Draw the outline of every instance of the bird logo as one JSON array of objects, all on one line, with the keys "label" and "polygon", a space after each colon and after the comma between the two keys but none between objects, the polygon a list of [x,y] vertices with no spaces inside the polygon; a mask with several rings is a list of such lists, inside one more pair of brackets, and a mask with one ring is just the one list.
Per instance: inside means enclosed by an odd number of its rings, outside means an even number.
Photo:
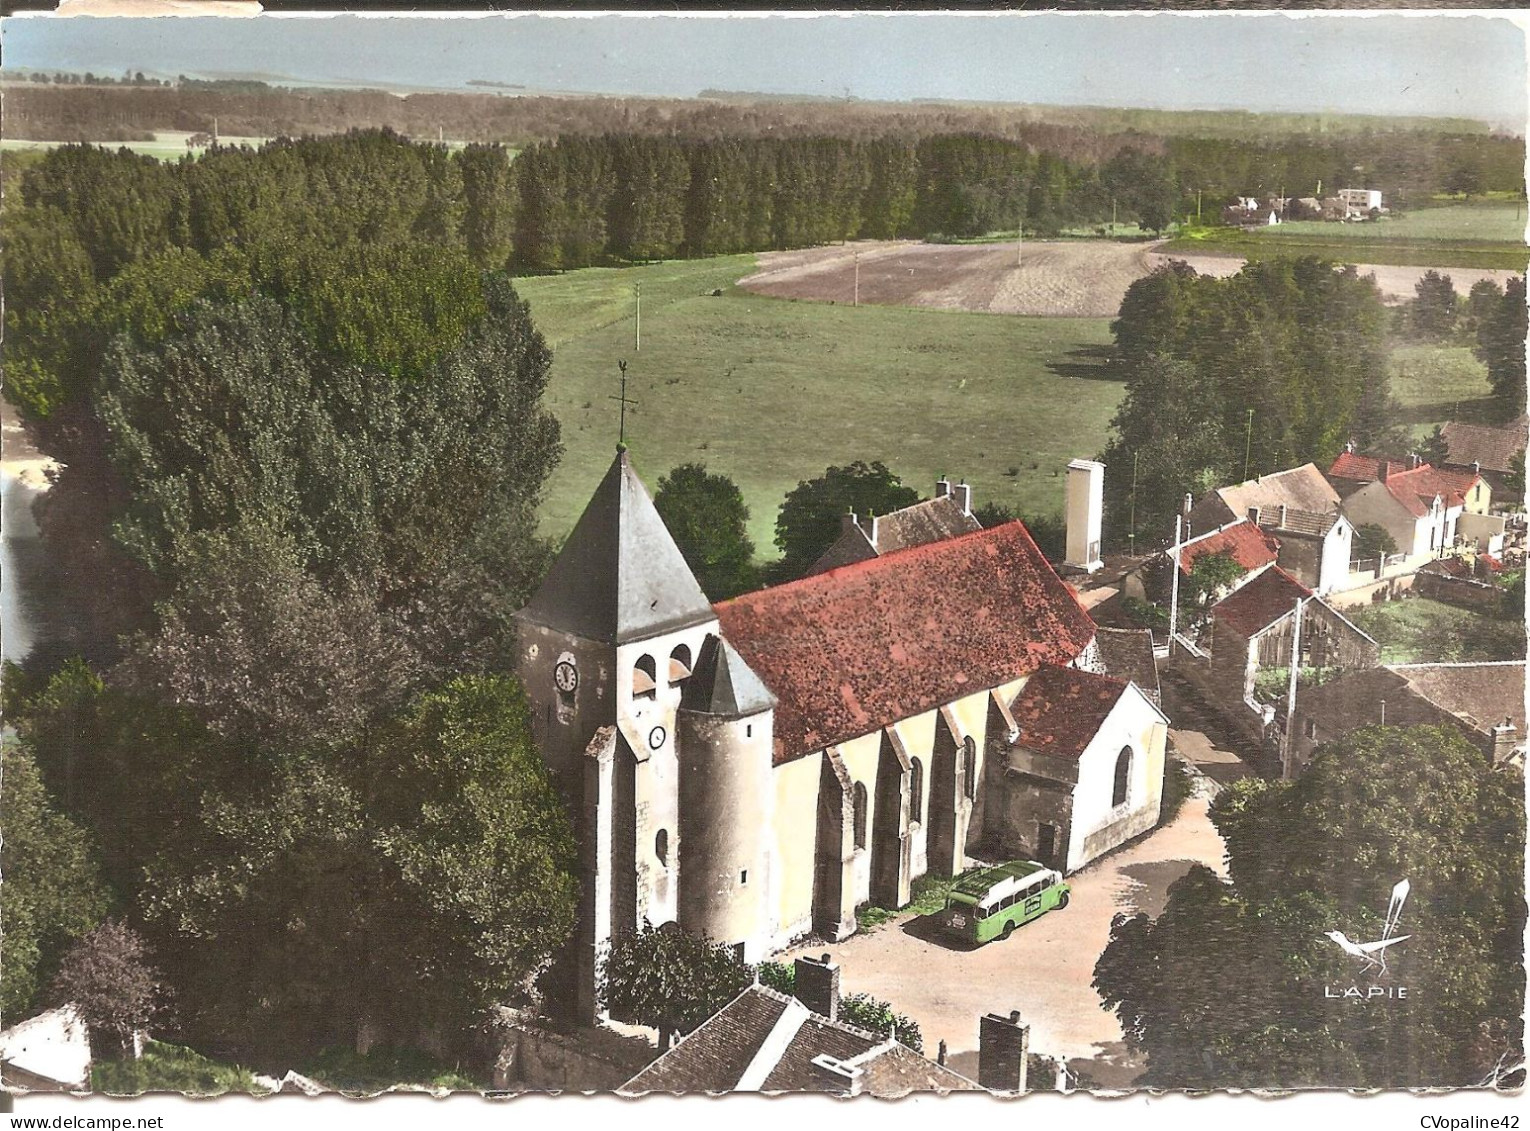
[{"label": "bird logo", "polygon": [[1405,878],[1393,886],[1381,939],[1370,942],[1356,942],[1348,938],[1344,932],[1337,930],[1326,931],[1324,935],[1335,943],[1348,954],[1362,961],[1361,974],[1374,969],[1380,975],[1387,973],[1387,948],[1412,937],[1409,935],[1396,935],[1402,911],[1410,890],[1410,882]]}]

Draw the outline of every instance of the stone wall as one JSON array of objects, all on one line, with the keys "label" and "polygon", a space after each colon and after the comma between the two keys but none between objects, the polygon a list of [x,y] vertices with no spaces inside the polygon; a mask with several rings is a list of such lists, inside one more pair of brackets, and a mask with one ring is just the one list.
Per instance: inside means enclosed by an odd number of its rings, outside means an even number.
[{"label": "stone wall", "polygon": [[496,1090],[598,1092],[612,1092],[657,1058],[658,1053],[646,1040],[598,1027],[580,1028],[567,1033],[545,1030],[528,1023],[512,1021],[505,1024],[494,1061],[493,1085]]},{"label": "stone wall", "polygon": [[1503,591],[1488,583],[1466,578],[1457,578],[1442,574],[1425,571],[1416,575],[1413,588],[1419,595],[1453,605],[1481,611],[1496,612],[1502,604]]}]

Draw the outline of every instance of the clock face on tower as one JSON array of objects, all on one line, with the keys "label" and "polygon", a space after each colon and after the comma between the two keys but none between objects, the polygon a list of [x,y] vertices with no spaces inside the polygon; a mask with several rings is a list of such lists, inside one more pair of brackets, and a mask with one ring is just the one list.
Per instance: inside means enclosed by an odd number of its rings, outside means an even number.
[{"label": "clock face on tower", "polygon": [[566,659],[557,663],[554,674],[556,688],[565,693],[571,693],[575,691],[578,685],[578,673],[574,664]]}]

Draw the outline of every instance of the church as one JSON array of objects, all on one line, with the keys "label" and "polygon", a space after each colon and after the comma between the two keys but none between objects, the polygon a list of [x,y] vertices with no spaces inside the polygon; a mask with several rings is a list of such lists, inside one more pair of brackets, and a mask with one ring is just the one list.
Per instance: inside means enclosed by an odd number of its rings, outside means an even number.
[{"label": "church", "polygon": [[[984,529],[976,522],[903,522],[903,529],[931,531],[788,583],[714,605],[706,598],[660,518],[622,447],[536,594],[518,615],[518,670],[531,702],[537,742],[574,819],[581,855],[580,925],[572,965],[579,1016],[594,1019],[597,962],[611,940],[648,922],[711,936],[754,963],[811,933],[835,941],[853,933],[859,906],[904,907],[917,878],[958,874],[976,859],[1034,858],[1070,872],[1154,826],[1160,810],[1168,720],[1135,682],[1107,673],[1091,618],[1018,521]],[[970,519],[970,490],[942,483],[926,506],[958,504]]]}]

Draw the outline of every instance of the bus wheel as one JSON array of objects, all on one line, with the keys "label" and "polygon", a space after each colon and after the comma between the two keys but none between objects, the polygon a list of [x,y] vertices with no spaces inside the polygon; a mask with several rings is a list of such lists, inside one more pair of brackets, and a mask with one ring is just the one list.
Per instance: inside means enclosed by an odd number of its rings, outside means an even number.
[{"label": "bus wheel", "polygon": [[1066,908],[1069,902],[1069,893],[1065,892],[1060,896],[1056,905],[1056,909],[1059,910]]},{"label": "bus wheel", "polygon": [[1001,936],[1002,940],[1008,940],[1012,935],[1016,926],[1013,921],[1011,921],[1006,923]]}]

